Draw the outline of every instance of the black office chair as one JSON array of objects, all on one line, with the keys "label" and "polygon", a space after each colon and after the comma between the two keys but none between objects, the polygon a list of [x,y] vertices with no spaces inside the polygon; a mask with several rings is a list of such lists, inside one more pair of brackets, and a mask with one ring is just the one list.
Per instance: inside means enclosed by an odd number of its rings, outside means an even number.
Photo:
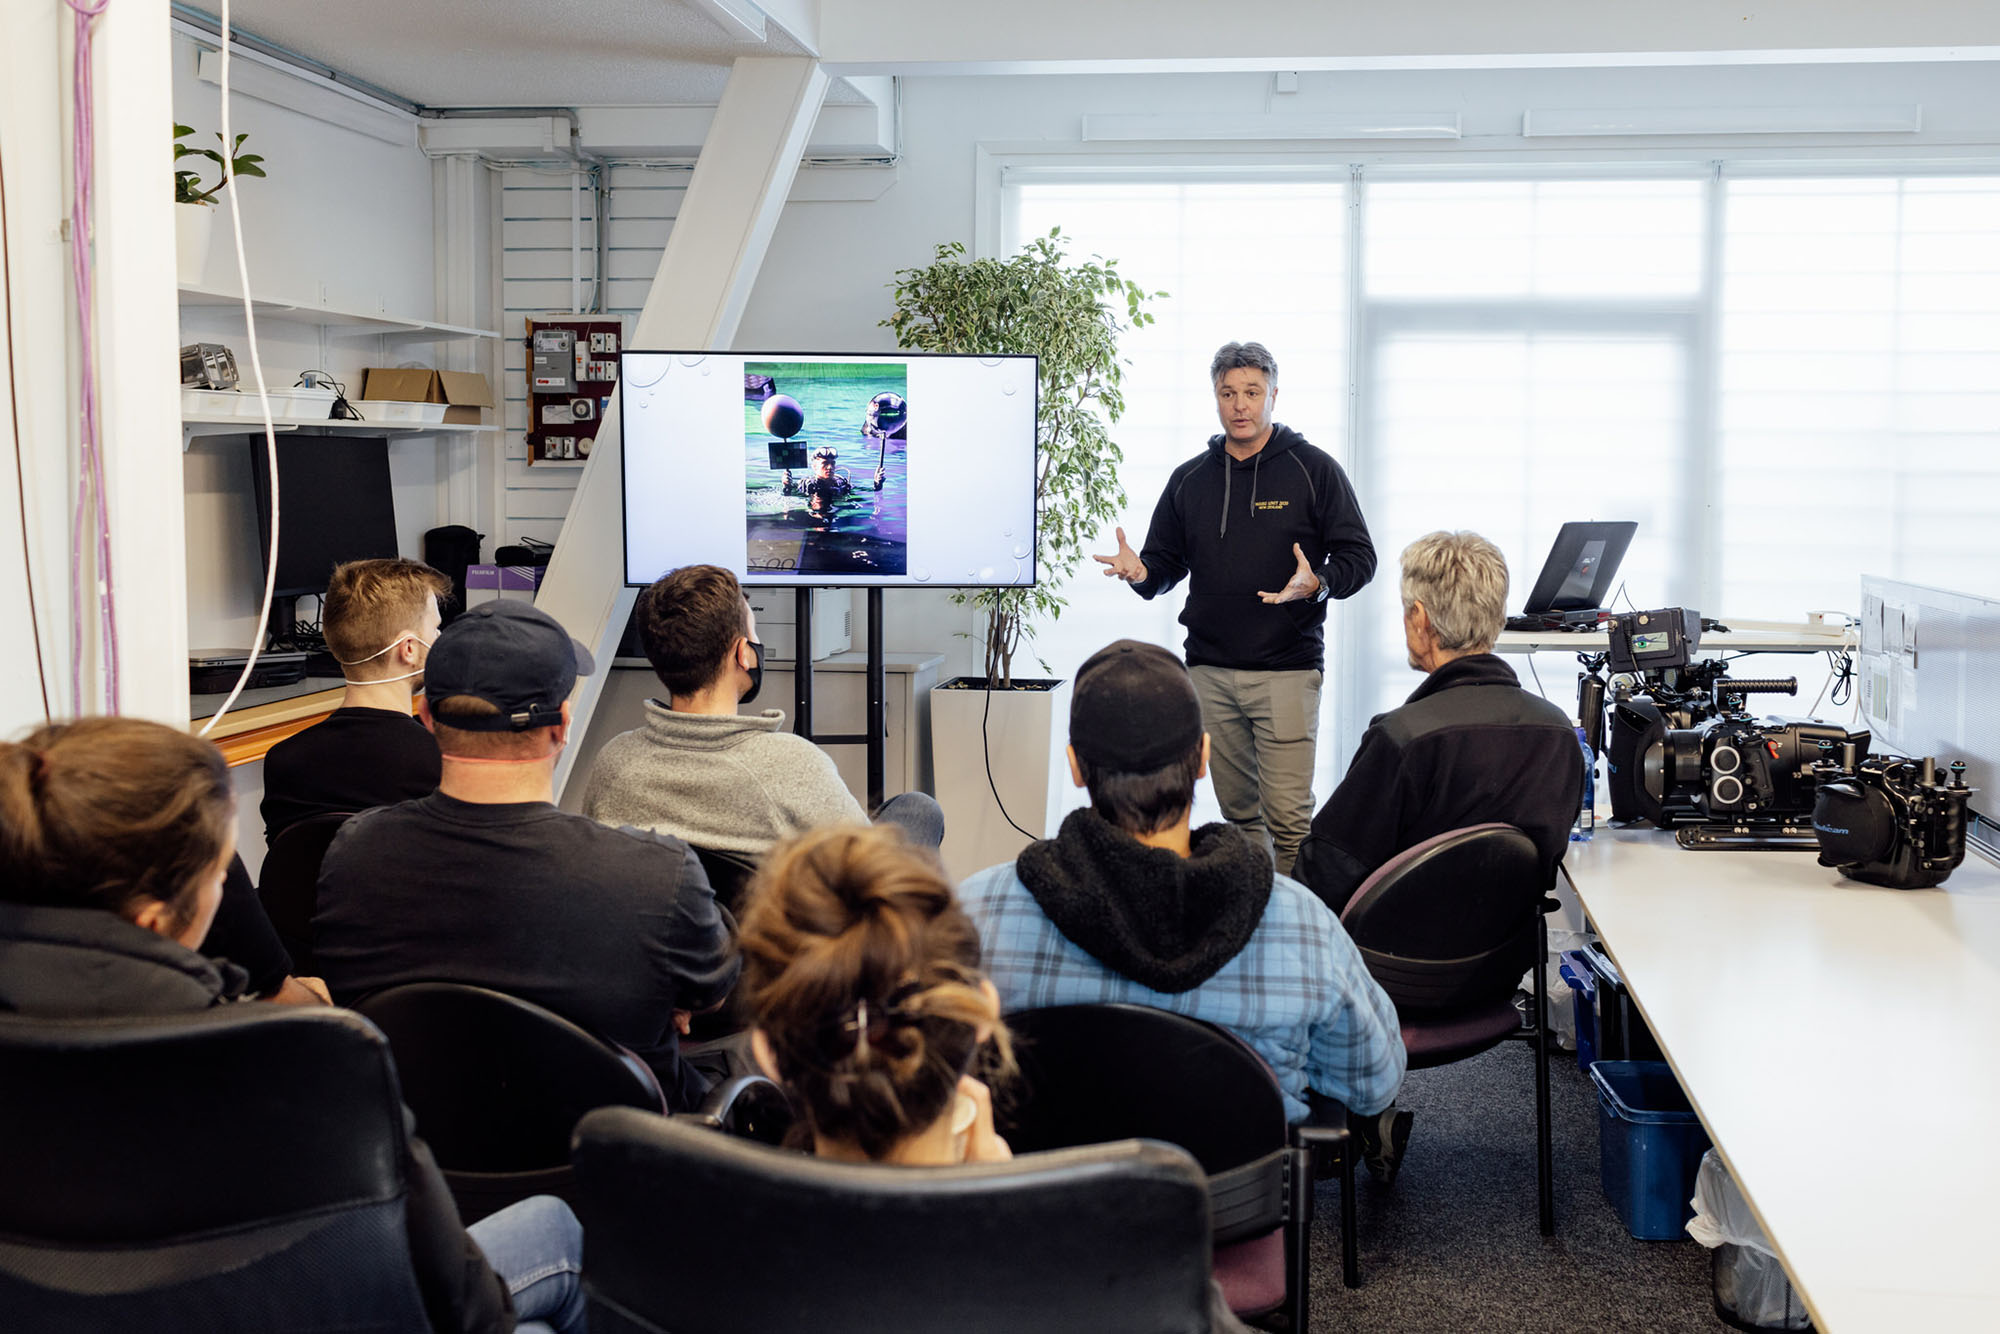
[{"label": "black office chair", "polygon": [[[734,918],[740,918],[745,904],[745,893],[756,868],[756,860],[746,854],[695,847],[694,851],[707,877],[718,904]],[[741,1034],[748,1025],[748,1016],[737,991],[733,991],[722,1005],[714,1010],[694,1015],[687,1035],[681,1045],[683,1057],[701,1065],[709,1063],[697,1060],[712,1050],[717,1043]]]},{"label": "black office chair", "polygon": [[269,845],[259,876],[258,896],[280,941],[292,960],[295,974],[318,977],[319,970],[313,957],[310,924],[317,905],[317,878],[329,845],[352,812],[332,812],[307,817],[285,828]]},{"label": "black office chair", "polygon": [[1290,1127],[1278,1080],[1260,1056],[1232,1033],[1215,1025],[1165,1011],[1130,1004],[1081,1004],[1015,1012],[1007,1016],[1021,1070],[1018,1084],[1000,1100],[1000,1130],[1017,1153],[1134,1138],[1173,1143],[1193,1155],[1208,1176],[1212,1206],[1215,1275],[1232,1310],[1250,1316],[1282,1309],[1289,1327],[1300,1334],[1309,1328],[1309,1234],[1313,1214],[1314,1152],[1324,1153],[1326,1167],[1341,1178],[1343,1271],[1356,1267],[1352,1160],[1344,1107],[1321,1099],[1307,1124]]},{"label": "black office chair", "polygon": [[1197,1164],[1172,1146],[1129,1142],[958,1167],[908,1168],[824,1161],[715,1133],[684,1118],[668,1119],[624,1109],[604,1109],[583,1118],[574,1144],[578,1212],[588,1237],[583,1268],[593,1334],[740,1334],[808,1330],[816,1334],[951,1333],[956,1334],[1192,1334],[1209,1330],[1209,1201]]},{"label": "black office chair", "polygon": [[735,917],[741,917],[746,889],[757,868],[757,860],[748,854],[697,847],[692,847],[707,877],[718,904]]},{"label": "black office chair", "polygon": [[735,1136],[774,1146],[782,1145],[795,1122],[795,1114],[782,1088],[766,1076],[751,1074],[729,1079],[712,1087],[696,1111],[679,1115],[681,1119]]},{"label": "black office chair", "polygon": [[430,1330],[406,1229],[408,1141],[394,1070],[383,1038],[363,1020],[338,1010],[248,1005],[182,1017],[117,1021],[0,1019],[0,1288],[0,1324],[11,1332],[88,1330],[104,1334],[200,1329],[206,1334],[265,1334],[273,1329]]},{"label": "black office chair", "polygon": [[[1546,914],[1556,910],[1548,869],[1529,836],[1511,825],[1488,823],[1440,834],[1397,855],[1362,882],[1340,915],[1369,969],[1396,1004],[1411,1071],[1467,1060],[1513,1038],[1535,1047],[1539,1227],[1543,1235],[1554,1235],[1549,1069],[1550,1032],[1546,1014]],[[1527,1026],[1512,1001],[1521,977],[1531,968],[1536,977]]]},{"label": "black office chair", "polygon": [[451,983],[417,983],[387,989],[365,998],[353,1007],[381,1029],[394,1053],[404,1096],[467,1224],[534,1194],[573,1198],[568,1145],[582,1114],[608,1104],[659,1111],[664,1104],[657,1081],[643,1062],[541,1006],[488,989]]}]

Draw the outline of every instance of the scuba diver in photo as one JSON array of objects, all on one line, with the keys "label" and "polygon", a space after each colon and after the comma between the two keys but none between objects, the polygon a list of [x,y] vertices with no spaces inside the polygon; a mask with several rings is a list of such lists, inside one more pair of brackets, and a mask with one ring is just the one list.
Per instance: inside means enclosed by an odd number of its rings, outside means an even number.
[{"label": "scuba diver in photo", "polygon": [[[834,446],[822,445],[812,454],[812,473],[804,479],[796,479],[788,468],[784,473],[781,494],[802,496],[807,499],[809,508],[816,512],[824,511],[833,501],[846,497],[854,491],[854,484],[845,472],[837,470],[838,454]],[[872,490],[882,491],[886,478],[886,467],[879,466],[874,472]]]}]

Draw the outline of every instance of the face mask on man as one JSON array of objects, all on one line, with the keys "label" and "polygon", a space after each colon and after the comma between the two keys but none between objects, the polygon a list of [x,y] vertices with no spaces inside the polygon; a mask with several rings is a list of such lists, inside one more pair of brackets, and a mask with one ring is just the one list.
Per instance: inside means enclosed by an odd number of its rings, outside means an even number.
[{"label": "face mask on man", "polygon": [[761,688],[763,673],[763,647],[759,641],[745,640],[753,653],[754,665],[746,670],[751,682],[749,690],[740,697],[739,703],[748,704],[755,699]]}]

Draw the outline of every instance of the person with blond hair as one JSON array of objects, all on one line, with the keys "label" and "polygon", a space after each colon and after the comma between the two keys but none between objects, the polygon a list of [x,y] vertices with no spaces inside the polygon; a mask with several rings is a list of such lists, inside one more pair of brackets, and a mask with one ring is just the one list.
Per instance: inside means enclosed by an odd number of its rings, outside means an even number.
[{"label": "person with blond hair", "polygon": [[1553,878],[1581,803],[1582,761],[1574,725],[1560,707],[1522,688],[1514,671],[1491,650],[1504,623],[1509,581],[1505,558],[1493,544],[1475,533],[1438,531],[1414,540],[1402,553],[1401,597],[1409,666],[1427,675],[1403,706],[1373,718],[1341,783],[1316,815],[1291,872],[1338,913],[1372,872],[1398,853],[1436,835],[1480,823],[1501,822],[1521,828],[1534,842]]},{"label": "person with blond hair", "polygon": [[373,559],[345,563],[335,568],[322,599],[321,626],[329,652],[339,665],[346,683],[341,705],[323,720],[274,745],[265,756],[262,810],[268,842],[302,819],[322,813],[353,812],[425,795],[436,789],[442,772],[437,744],[413,715],[413,695],[422,688],[426,661],[441,624],[440,598],[452,594],[450,578],[424,563],[406,559]]}]

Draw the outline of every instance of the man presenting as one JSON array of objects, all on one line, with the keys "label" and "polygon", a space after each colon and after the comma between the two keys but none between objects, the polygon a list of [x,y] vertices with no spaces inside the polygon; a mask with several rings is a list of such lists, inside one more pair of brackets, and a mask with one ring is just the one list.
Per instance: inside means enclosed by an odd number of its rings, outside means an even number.
[{"label": "man presenting", "polygon": [[1223,432],[1209,440],[1207,451],[1175,469],[1157,503],[1142,551],[1134,553],[1118,528],[1118,552],[1094,557],[1148,600],[1189,576],[1190,589],[1180,621],[1188,630],[1185,649],[1212,747],[1211,772],[1224,817],[1273,847],[1277,867],[1289,868],[1309,828],[1320,690],[1323,679],[1325,602],[1358,592],[1374,574],[1375,553],[1350,482],[1333,458],[1272,418],[1277,389],[1276,362],[1262,344],[1231,342],[1217,352],[1210,368]]}]

